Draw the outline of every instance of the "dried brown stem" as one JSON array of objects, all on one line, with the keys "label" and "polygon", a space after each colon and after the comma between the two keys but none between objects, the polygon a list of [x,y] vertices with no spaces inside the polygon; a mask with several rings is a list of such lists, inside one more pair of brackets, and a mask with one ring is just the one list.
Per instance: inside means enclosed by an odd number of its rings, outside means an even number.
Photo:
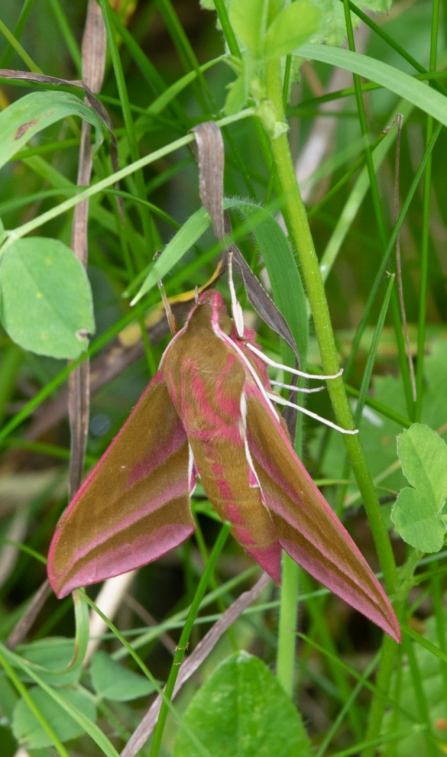
[{"label": "dried brown stem", "polygon": [[[84,460],[86,450],[89,419],[89,363],[87,359],[70,374],[68,384],[68,409],[71,433],[71,449],[69,479],[69,497],[71,500],[81,485]],[[101,87],[104,75],[106,48],[106,35],[101,10],[95,0],[89,0],[82,46],[82,59],[83,79],[88,88],[93,92],[98,92]],[[89,201],[85,200],[75,207],[74,214],[71,245],[74,253],[85,268],[87,266],[88,252],[88,215]],[[77,186],[87,186],[90,182],[92,169],[91,126],[84,120],[82,126],[77,179]]]},{"label": "dried brown stem", "polygon": [[24,639],[44,604],[50,592],[51,588],[47,579],[36,592],[24,614],[14,628],[7,640],[6,645],[11,651]]}]

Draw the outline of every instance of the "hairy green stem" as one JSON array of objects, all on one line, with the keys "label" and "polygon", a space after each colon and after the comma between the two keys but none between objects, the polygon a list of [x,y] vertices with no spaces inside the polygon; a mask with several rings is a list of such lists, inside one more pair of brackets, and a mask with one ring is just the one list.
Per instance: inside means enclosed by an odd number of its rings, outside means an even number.
[{"label": "hairy green stem", "polygon": [[[289,233],[298,254],[310,304],[324,370],[328,373],[336,373],[339,367],[335,342],[329,311],[318,261],[305,210],[301,197],[296,177],[286,134],[282,133],[277,138],[271,137],[272,150],[274,155],[280,190],[284,198],[285,206],[285,218]],[[368,470],[358,435],[343,435],[348,454],[367,513],[388,592],[393,593],[395,589],[397,576],[393,553],[371,476]],[[348,429],[353,429],[353,420],[342,378],[329,381],[328,388],[338,423]],[[267,64],[266,79],[266,90],[268,98],[275,108],[277,122],[284,122],[280,65],[278,61],[272,61]]]},{"label": "hairy green stem", "polygon": [[[310,304],[324,370],[329,374],[337,372],[339,368],[334,336],[320,268],[296,176],[286,133],[275,134],[270,132],[271,144],[277,175],[278,190],[285,202],[283,212],[290,237],[300,258],[301,268]],[[348,455],[367,513],[388,592],[395,593],[397,574],[393,553],[371,476],[368,470],[359,438],[355,435],[345,435],[344,439]],[[287,589],[282,590],[280,630],[283,634],[278,655],[278,677],[286,690],[290,690],[293,685],[293,673],[286,671],[287,664],[292,669],[294,661],[294,646],[287,645],[285,635],[287,624],[296,610],[297,584],[294,588],[295,600],[291,599],[292,589],[287,566],[283,580],[287,580]],[[266,68],[266,95],[274,109],[277,125],[285,123],[280,61],[270,61]],[[338,378],[328,384],[329,393],[338,423],[345,428],[352,429],[354,424],[342,379]],[[378,676],[379,687],[387,691],[394,664],[397,644],[386,636]],[[370,731],[376,734],[382,720],[384,703],[381,697],[375,697]],[[280,8],[277,0],[271,0],[269,21]]]}]

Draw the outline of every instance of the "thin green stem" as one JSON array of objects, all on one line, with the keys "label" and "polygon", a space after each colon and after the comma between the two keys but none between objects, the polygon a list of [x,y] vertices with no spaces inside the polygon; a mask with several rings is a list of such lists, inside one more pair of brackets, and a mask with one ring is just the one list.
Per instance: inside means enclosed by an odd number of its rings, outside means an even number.
[{"label": "thin green stem", "polygon": [[[419,301],[418,336],[416,379],[416,389],[417,393],[416,406],[416,421],[420,420],[422,409],[424,373],[424,359],[426,328],[426,317],[429,261],[430,221],[431,180],[432,168],[431,155],[426,167],[423,200],[423,225],[421,245],[421,277]],[[434,0],[432,16],[430,60],[429,71],[435,71],[437,63],[437,41],[439,25],[440,0]],[[431,141],[433,129],[433,117],[427,116],[427,122],[426,145]]]},{"label": "thin green stem", "polygon": [[59,0],[50,0],[51,6],[61,33],[64,39],[73,61],[76,67],[78,77],[82,80],[82,55],[77,42],[68,22],[67,18]]},{"label": "thin green stem", "polygon": [[[297,564],[287,553],[283,552],[279,617],[277,659],[277,677],[287,694],[292,698],[294,692],[295,680],[296,632],[298,624],[299,587],[300,569]],[[299,414],[297,420],[297,427],[294,446],[297,455],[302,457],[303,439],[303,415]],[[305,366],[307,354],[301,354],[302,362]],[[298,398],[298,404],[304,401],[304,394]]]},{"label": "thin green stem", "polygon": [[193,70],[197,73],[197,78],[192,85],[204,114],[207,118],[211,116],[203,93],[206,92],[210,97],[209,87],[199,67],[197,59],[181,24],[174,8],[170,0],[155,0],[157,7],[162,15],[177,51],[186,72]]},{"label": "thin green stem", "polygon": [[277,678],[288,695],[293,697],[295,678],[296,633],[298,614],[299,566],[284,552],[283,557],[281,580],[281,590],[279,614],[277,663]]},{"label": "thin green stem", "polygon": [[[421,251],[421,275],[419,299],[418,333],[417,354],[416,379],[416,405],[415,420],[420,421],[422,409],[424,374],[424,360],[426,329],[426,316],[428,281],[429,255],[430,229],[429,225],[430,211],[432,163],[431,155],[425,169],[423,201],[423,213]],[[428,143],[432,136],[433,126],[433,118],[428,115],[427,122],[426,142]]]},{"label": "thin green stem", "polygon": [[191,632],[201,603],[214,570],[216,562],[225,544],[231,528],[230,524],[226,523],[222,527],[202,576],[199,583],[184,626],[180,638],[175,654],[166,686],[157,724],[155,729],[151,748],[150,757],[158,757],[166,719],[170,703],[179,671],[182,662],[188,645]]},{"label": "thin green stem", "polygon": [[[334,640],[325,618],[324,605],[328,597],[317,597],[308,600],[307,604],[309,615],[312,620],[312,624],[310,628],[309,635],[312,639],[318,638],[320,642],[329,653],[327,660],[327,664],[330,671],[340,700],[345,704],[351,698],[351,688],[348,679],[348,675],[345,669],[336,664],[335,660],[338,654]],[[362,723],[357,705],[353,701],[347,713],[349,722],[354,735],[357,741],[361,740],[363,734],[362,729]],[[309,576],[305,575],[303,578],[303,585],[304,591],[308,594],[312,586]]]},{"label": "thin green stem", "polygon": [[[354,417],[355,425],[359,427],[370,383],[380,339],[392,292],[394,281],[394,273],[390,278],[384,300],[374,332],[358,396]],[[337,500],[336,512],[339,517],[343,511],[343,508],[348,485],[344,484],[339,489]],[[342,478],[348,479],[349,474],[349,466],[347,458],[342,471]]]},{"label": "thin green stem", "polygon": [[25,65],[29,68],[29,70],[35,73],[42,73],[42,70],[35,63],[15,37],[10,31],[4,22],[0,18],[0,31],[6,39],[11,46],[19,56],[22,60]]},{"label": "thin green stem", "polygon": [[[440,648],[445,655],[447,653],[446,626],[443,604],[443,596],[442,579],[445,575],[445,566],[441,575],[435,573],[431,579],[431,585],[436,621],[437,640]],[[440,661],[440,670],[442,678],[443,697],[445,710],[444,714],[447,715],[447,666],[445,662]],[[434,567],[435,571],[438,563],[434,562]]]},{"label": "thin green stem", "polygon": [[344,380],[346,381],[350,374],[359,345],[364,331],[381,282],[385,273],[389,258],[394,248],[396,240],[406,216],[411,202],[414,196],[432,151],[442,129],[442,125],[438,124],[435,133],[427,146],[423,157],[414,177],[410,188],[404,201],[395,226],[389,240],[388,245],[374,280],[372,287],[353,341],[350,354],[344,370]]},{"label": "thin green stem", "polygon": [[[323,757],[332,739],[342,722],[344,718],[349,712],[358,695],[363,687],[363,682],[359,681],[346,701],[343,706],[322,742],[316,755],[316,757]],[[365,670],[364,677],[369,677],[377,665],[379,657],[377,654]]]},{"label": "thin green stem", "polygon": [[[35,3],[35,0],[26,0],[23,4],[17,24],[13,32],[13,36],[16,42],[19,40],[25,27],[26,23]],[[0,68],[7,68],[14,52],[14,46],[9,42],[0,60]]]},{"label": "thin green stem", "polygon": [[283,86],[283,103],[285,109],[288,103],[290,87],[290,82],[292,67],[292,56],[288,55],[286,58]]},{"label": "thin green stem", "polygon": [[387,289],[374,332],[360,389],[355,414],[355,424],[359,425],[361,418],[367,394],[371,381],[372,374],[382,331],[387,313],[394,282],[394,274],[390,276]]},{"label": "thin green stem", "polygon": [[[358,114],[362,135],[364,141],[366,161],[370,183],[370,188],[382,251],[386,251],[386,235],[379,193],[371,149],[369,144],[368,129],[360,79],[359,75],[353,74],[354,87]],[[401,315],[396,291],[392,293],[392,312],[399,355],[402,377],[409,415],[413,410],[413,399],[404,339],[402,334]],[[351,18],[348,0],[343,0],[349,47],[351,51],[355,52],[355,45]]]},{"label": "thin green stem", "polygon": [[242,57],[240,49],[230,21],[224,0],[214,0],[215,8],[226,40],[231,54],[235,57],[240,58]]},{"label": "thin green stem", "polygon": [[[276,166],[280,191],[285,203],[284,215],[290,236],[299,255],[303,277],[305,282],[324,369],[327,373],[337,373],[338,363],[334,336],[327,302],[318,261],[305,210],[300,193],[286,134],[282,133],[277,137],[271,135],[271,144]],[[397,581],[397,573],[391,545],[371,476],[368,470],[358,435],[345,435],[344,440],[356,480],[365,506],[388,592],[394,593]],[[284,123],[283,94],[279,62],[271,60],[266,67],[266,94],[275,109],[277,123]],[[338,423],[348,429],[353,428],[353,420],[342,379],[335,379],[328,387],[330,396]],[[386,636],[382,657],[380,682],[385,684],[384,691],[388,687],[392,673],[397,645],[392,639]],[[382,721],[384,703],[380,697],[375,697],[374,735],[378,732],[376,728]]]},{"label": "thin green stem", "polygon": [[390,689],[391,680],[398,648],[398,644],[388,636],[384,636],[381,653],[380,663],[376,681],[376,691],[372,701],[368,719],[368,727],[366,733],[365,742],[373,742],[362,751],[362,757],[373,757],[376,753],[375,744],[375,740],[380,732],[380,730],[387,700],[386,694]]},{"label": "thin green stem", "polygon": [[[205,541],[200,524],[197,518],[195,518],[196,527],[195,536],[203,562],[206,566],[209,560],[209,556]],[[233,628],[228,628],[227,635],[235,652],[239,649],[236,636]],[[217,598],[217,603],[219,611],[223,614],[228,607],[222,595]],[[217,591],[219,588],[219,584],[214,571],[210,578],[210,585],[213,591]]]},{"label": "thin green stem", "polygon": [[437,757],[440,753],[435,741],[431,726],[431,721],[427,699],[422,682],[422,678],[417,658],[415,652],[412,640],[405,635],[403,636],[403,645],[407,656],[413,687],[414,696],[416,705],[421,722],[425,724],[426,728],[424,732],[424,736],[426,747],[428,757]]},{"label": "thin green stem", "polygon": [[[373,162],[371,149],[368,136],[368,128],[363,100],[360,78],[359,74],[353,74],[353,78],[356,102],[359,121],[364,143],[365,156],[370,180],[370,186],[377,225],[382,248],[384,249],[386,245],[386,236],[382,213],[380,200]],[[349,48],[351,51],[355,52],[355,44],[348,0],[343,1]]]}]

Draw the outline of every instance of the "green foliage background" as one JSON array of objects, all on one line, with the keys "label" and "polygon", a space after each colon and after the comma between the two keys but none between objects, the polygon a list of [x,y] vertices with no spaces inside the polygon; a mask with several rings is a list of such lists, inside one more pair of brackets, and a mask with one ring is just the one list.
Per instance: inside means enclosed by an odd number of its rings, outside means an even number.
[{"label": "green foliage background", "polygon": [[[169,338],[150,341],[146,330],[158,319],[159,291],[151,287],[133,310],[129,305],[150,272],[154,253],[165,248],[163,278],[168,296],[179,295],[205,283],[216,268],[218,249],[200,206],[196,165],[187,134],[196,123],[230,117],[223,129],[226,153],[225,191],[238,244],[255,273],[264,279],[267,266],[275,298],[303,267],[298,255],[274,275],[269,228],[252,208],[265,205],[272,219],[282,202],[270,137],[284,133],[283,122],[268,122],[268,107],[241,117],[239,111],[266,105],[264,38],[251,23],[255,0],[238,7],[222,1],[201,6],[193,0],[112,3],[105,79],[99,98],[110,116],[117,143],[124,217],[120,217],[114,184],[91,192],[88,232],[88,275],[94,310],[94,325],[85,275],[70,257],[73,209],[60,213],[60,205],[76,193],[81,115],[95,126],[92,187],[113,174],[110,135],[98,115],[82,103],[82,91],[15,81],[4,74],[0,81],[0,181],[2,324],[0,331],[0,537],[0,698],[2,755],[14,755],[20,743],[34,755],[117,755],[147,711],[149,698],[169,677],[174,649],[220,528],[198,488],[193,502],[199,525],[196,537],[171,555],[139,571],[91,662],[81,667],[88,640],[87,604],[78,598],[73,621],[73,601],[49,597],[14,653],[4,645],[45,577],[45,557],[56,522],[66,505],[70,433],[66,416],[66,363],[56,357],[83,358],[88,334],[93,375],[106,376],[91,396],[86,470],[104,453],[154,372]],[[297,649],[285,618],[287,603],[295,623],[295,590],[285,581],[281,592],[272,586],[225,634],[181,692],[167,718],[160,755],[209,754],[209,737],[215,754],[249,754],[259,747],[260,726],[250,729],[250,702],[258,724],[266,717],[272,734],[290,731],[290,754],[345,755],[440,755],[445,753],[447,708],[447,643],[444,606],[445,562],[441,493],[436,513],[441,549],[400,537],[389,514],[401,488],[407,486],[397,457],[396,437],[419,420],[444,437],[447,430],[446,371],[447,274],[445,176],[446,133],[446,6],[437,1],[397,2],[389,9],[380,3],[369,4],[376,25],[361,43],[365,57],[356,59],[338,47],[346,36],[346,2],[318,1],[322,22],[310,40],[327,42],[299,69],[308,47],[282,62],[290,150],[297,164],[320,122],[336,119],[324,156],[302,187],[353,413],[357,413],[361,439],[399,571],[393,596],[405,636],[399,651],[355,612],[300,573]],[[80,47],[87,4],[53,0],[5,1],[0,8],[0,68],[39,72],[62,79],[82,79]],[[304,421],[302,458],[375,570],[381,569],[359,489],[349,468],[342,438],[311,420]],[[226,542],[190,636],[191,650],[238,595],[253,585],[258,570],[230,537]],[[402,278],[412,357],[417,371],[418,401],[413,403],[396,299],[385,274],[371,291],[394,228],[395,126],[383,136],[397,111],[405,113],[400,148],[399,207],[408,199],[401,230]],[[60,322],[51,352],[42,347],[42,323],[30,306],[49,247],[41,238],[50,239],[70,283],[71,304],[58,277],[44,279],[49,325]],[[44,107],[43,93],[62,109],[45,125],[15,139],[14,107]],[[278,358],[285,353],[277,338],[252,312],[239,282],[237,292],[266,352]],[[361,100],[350,83],[330,96],[325,92],[333,70],[325,59],[361,74]],[[307,366],[319,371],[321,359],[311,319]],[[329,397],[324,393],[309,397],[309,409],[332,418]],[[296,332],[305,316],[287,294]],[[225,741],[233,723],[243,720],[239,741]],[[123,355],[117,375],[107,377],[106,364]],[[355,332],[370,304],[363,336]],[[435,481],[446,476],[434,467],[426,475]],[[393,243],[386,271],[395,272]],[[26,284],[35,257],[37,275]],[[24,229],[18,242],[7,232]],[[137,171],[131,166],[141,157],[145,165]],[[150,743],[139,753],[155,755]],[[412,523],[399,527],[405,538]],[[305,351],[307,323],[300,344]]]}]

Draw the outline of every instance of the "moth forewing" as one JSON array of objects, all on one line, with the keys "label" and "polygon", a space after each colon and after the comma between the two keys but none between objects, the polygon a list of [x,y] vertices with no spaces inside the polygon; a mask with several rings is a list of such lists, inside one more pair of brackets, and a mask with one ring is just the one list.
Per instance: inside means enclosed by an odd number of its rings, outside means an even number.
[{"label": "moth forewing", "polygon": [[182,423],[175,410],[160,372],[152,380],[125,424],[72,501],[59,522],[51,543],[48,561],[48,573],[51,585],[59,597],[63,597],[75,588],[97,582],[142,566],[177,546],[192,534],[195,529],[189,506],[190,487],[188,442]]},{"label": "moth forewing", "polygon": [[400,640],[400,632],[396,617],[382,588],[355,544],[322,496],[294,451],[281,425],[276,423],[255,387],[247,394],[247,440],[261,489],[261,495],[265,504],[270,510],[280,544],[288,554],[318,580],[373,621],[394,638]]}]

